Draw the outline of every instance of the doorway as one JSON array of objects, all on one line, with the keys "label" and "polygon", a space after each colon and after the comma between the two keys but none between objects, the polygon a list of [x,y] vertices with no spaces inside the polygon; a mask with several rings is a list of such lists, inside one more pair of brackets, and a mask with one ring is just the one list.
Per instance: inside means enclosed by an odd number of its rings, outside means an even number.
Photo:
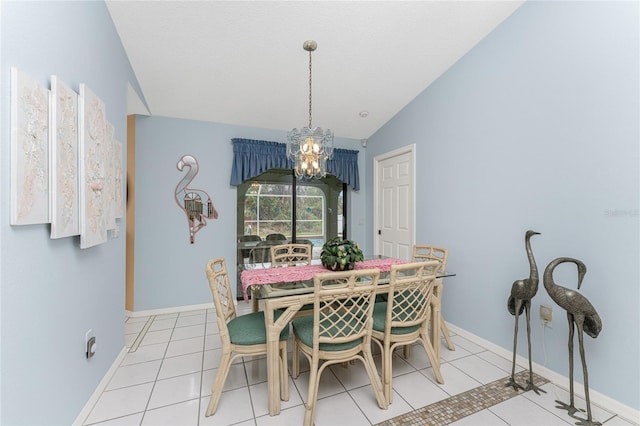
[{"label": "doorway", "polygon": [[415,239],[415,143],[408,146],[374,157],[374,246],[377,254],[406,260],[410,260]]}]

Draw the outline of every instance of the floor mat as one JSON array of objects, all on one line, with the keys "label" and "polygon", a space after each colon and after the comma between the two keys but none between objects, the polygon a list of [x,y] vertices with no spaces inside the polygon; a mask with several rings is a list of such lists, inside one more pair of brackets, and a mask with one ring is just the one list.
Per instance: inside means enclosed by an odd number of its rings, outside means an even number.
[{"label": "floor mat", "polygon": [[[406,426],[427,425],[432,426],[447,425],[460,419],[522,394],[522,390],[515,391],[512,387],[505,386],[509,378],[508,376],[502,379],[489,383],[418,409],[411,412],[388,420],[379,424],[381,426]],[[529,373],[527,369],[515,374],[516,382],[524,384],[528,379]],[[534,373],[534,384],[540,387],[550,381]]]}]

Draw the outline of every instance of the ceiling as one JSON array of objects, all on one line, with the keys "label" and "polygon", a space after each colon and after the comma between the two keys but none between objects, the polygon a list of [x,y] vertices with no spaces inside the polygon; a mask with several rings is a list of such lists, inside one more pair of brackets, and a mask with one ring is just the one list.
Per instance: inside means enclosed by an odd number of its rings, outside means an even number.
[{"label": "ceiling", "polygon": [[332,129],[337,137],[367,139],[441,75],[521,5],[522,1],[149,1],[107,0],[107,5],[139,83],[149,110],[140,102],[129,102],[130,112],[280,130],[287,130],[308,125],[308,54],[302,47],[304,41],[311,39],[319,44],[313,55],[313,125]]}]

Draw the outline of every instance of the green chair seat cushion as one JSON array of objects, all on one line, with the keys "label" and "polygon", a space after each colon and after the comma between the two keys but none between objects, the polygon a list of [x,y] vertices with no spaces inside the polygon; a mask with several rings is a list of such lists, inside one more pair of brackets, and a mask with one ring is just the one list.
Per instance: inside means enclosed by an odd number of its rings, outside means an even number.
[{"label": "green chair seat cushion", "polygon": [[388,299],[388,295],[387,293],[383,293],[381,294],[377,294],[375,300],[376,304],[378,302],[386,302]]},{"label": "green chair seat cushion", "polygon": [[[386,317],[387,309],[387,302],[378,302],[374,304],[373,321],[373,330],[380,332],[385,332]],[[414,332],[420,328],[420,325],[413,325],[415,326],[401,327],[391,327],[391,334],[408,334]]]},{"label": "green chair seat cushion", "polygon": [[[227,323],[231,343],[238,345],[247,345],[266,344],[266,335],[264,311],[238,316]],[[280,340],[287,340],[289,336],[289,328],[287,325],[280,334]],[[280,316],[277,311],[274,313],[276,318]]]},{"label": "green chair seat cushion", "polygon": [[[293,320],[292,323],[294,333],[303,344],[309,347],[313,347],[313,332],[314,318],[313,314]],[[344,343],[321,343],[319,346],[319,350],[324,351],[341,351],[350,349],[355,347],[362,343],[362,337],[353,341]]]}]

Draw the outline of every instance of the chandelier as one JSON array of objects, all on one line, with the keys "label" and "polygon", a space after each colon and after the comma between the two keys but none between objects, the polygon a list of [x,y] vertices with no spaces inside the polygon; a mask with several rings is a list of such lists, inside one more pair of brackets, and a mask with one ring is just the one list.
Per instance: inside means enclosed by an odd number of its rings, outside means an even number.
[{"label": "chandelier", "polygon": [[328,128],[326,131],[319,127],[312,128],[312,52],[316,50],[317,46],[316,42],[311,39],[303,43],[303,49],[309,52],[309,113],[308,126],[299,129],[295,128],[287,133],[287,157],[293,161],[295,165],[294,168],[295,176],[299,178],[311,179],[325,177],[327,172],[326,165],[328,159],[332,158],[334,147],[333,148],[334,140],[333,133]]}]

